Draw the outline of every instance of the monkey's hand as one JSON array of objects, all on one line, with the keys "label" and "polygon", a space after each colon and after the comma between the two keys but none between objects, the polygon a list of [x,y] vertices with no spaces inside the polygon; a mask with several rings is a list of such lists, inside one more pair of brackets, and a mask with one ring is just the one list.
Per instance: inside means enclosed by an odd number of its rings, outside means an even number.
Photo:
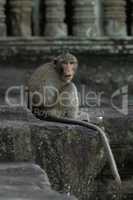
[{"label": "monkey's hand", "polygon": [[79,111],[78,116],[78,120],[89,122],[90,122],[90,117],[88,113],[83,111]]}]

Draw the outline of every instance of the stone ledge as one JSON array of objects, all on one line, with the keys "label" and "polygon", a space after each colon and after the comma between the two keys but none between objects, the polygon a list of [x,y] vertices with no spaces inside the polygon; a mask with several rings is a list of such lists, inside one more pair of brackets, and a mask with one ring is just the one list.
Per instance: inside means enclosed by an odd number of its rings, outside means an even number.
[{"label": "stone ledge", "polygon": [[[41,121],[32,116],[31,113],[22,107],[12,108],[4,106],[0,108],[0,119],[2,119],[0,125],[0,161],[27,161],[31,160],[40,165],[47,173],[50,181],[54,189],[65,192],[69,192],[69,191],[80,199],[88,199],[92,194],[96,200],[96,195],[105,195],[105,199],[113,199],[113,196],[116,192],[115,187],[113,191],[110,188],[112,181],[112,174],[108,166],[108,162],[105,166],[103,151],[99,142],[99,138],[97,134],[88,129],[79,126],[48,122]],[[122,195],[124,199],[128,199],[130,191],[132,196],[132,187],[130,187],[132,180],[131,178],[133,174],[132,165],[128,166],[132,163],[133,137],[133,125],[132,115],[125,116],[117,115],[111,109],[106,109],[104,115],[105,119],[104,124],[107,131],[110,137],[110,141],[122,180],[122,182],[124,189]]]},{"label": "stone ledge", "polygon": [[[19,200],[17,199],[26,200],[54,200],[64,200],[68,199],[66,194],[62,195],[56,192],[51,189],[47,175],[39,166],[32,163],[21,163],[17,162],[19,163],[0,163],[0,200]],[[72,197],[69,198],[72,200],[76,200],[76,198]]]},{"label": "stone ledge", "polygon": [[22,107],[14,108],[4,107],[4,106],[0,108],[0,118],[2,118],[0,125],[0,162],[15,162],[32,161],[38,164],[45,170],[48,175],[51,184],[54,189],[58,191],[65,192],[69,191],[70,186],[71,193],[79,197],[88,198],[91,192],[90,191],[91,186],[96,176],[101,170],[105,162],[104,152],[101,144],[99,135],[94,130],[81,127],[81,126],[65,124],[42,121],[32,117],[30,112]]}]

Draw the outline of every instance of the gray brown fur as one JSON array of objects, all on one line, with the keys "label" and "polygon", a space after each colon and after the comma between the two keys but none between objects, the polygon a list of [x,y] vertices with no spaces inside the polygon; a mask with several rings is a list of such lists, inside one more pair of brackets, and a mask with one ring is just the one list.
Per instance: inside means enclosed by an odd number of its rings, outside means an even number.
[{"label": "gray brown fur", "polygon": [[[70,82],[68,83],[64,83],[61,79],[59,72],[57,72],[56,67],[56,66],[52,61],[51,63],[47,63],[38,68],[35,71],[31,77],[28,84],[29,92],[30,96],[36,91],[40,93],[41,94],[43,98],[43,102],[38,108],[40,107],[41,111],[45,111],[48,115],[52,116],[61,117],[66,117],[76,119],[78,115],[79,108],[78,95],[77,89],[74,83]],[[37,99],[34,95],[33,101],[34,102],[30,101],[30,108],[36,107],[33,105],[37,103]],[[43,89],[47,87],[53,87],[57,90],[55,92],[52,88],[52,91],[48,89],[44,95]],[[66,92],[67,94],[67,100],[64,100],[60,101],[60,97],[65,94]],[[59,94],[57,98],[57,93]]]}]

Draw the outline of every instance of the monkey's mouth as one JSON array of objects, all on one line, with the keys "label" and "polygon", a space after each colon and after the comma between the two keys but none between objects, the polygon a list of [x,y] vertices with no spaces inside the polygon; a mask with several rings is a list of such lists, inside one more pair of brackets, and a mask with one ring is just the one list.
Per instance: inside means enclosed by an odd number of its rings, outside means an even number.
[{"label": "monkey's mouth", "polygon": [[64,75],[65,78],[68,79],[72,78],[72,75]]},{"label": "monkey's mouth", "polygon": [[72,80],[73,76],[69,74],[70,75],[65,75],[62,77],[64,82],[70,82]]}]

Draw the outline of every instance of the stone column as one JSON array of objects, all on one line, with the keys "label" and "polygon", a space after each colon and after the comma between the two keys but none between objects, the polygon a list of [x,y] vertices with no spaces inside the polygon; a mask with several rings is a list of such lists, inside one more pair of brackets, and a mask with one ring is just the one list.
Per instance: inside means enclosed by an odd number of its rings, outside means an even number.
[{"label": "stone column", "polygon": [[10,0],[9,4],[10,6],[10,18],[11,30],[11,34],[14,36],[30,36],[31,34],[31,21],[32,5],[32,0]]},{"label": "stone column", "polygon": [[6,29],[5,16],[5,0],[0,0],[0,36],[5,36],[6,34]]},{"label": "stone column", "polygon": [[95,6],[95,0],[73,0],[73,15],[72,20],[73,24],[72,31],[74,36],[83,36],[92,37],[97,35],[96,26]]},{"label": "stone column", "polygon": [[67,27],[65,23],[64,24],[65,12],[65,1],[63,0],[45,0],[44,7],[45,5],[45,21],[44,34],[45,36],[58,37],[66,36],[67,34]]},{"label": "stone column", "polygon": [[126,1],[124,0],[104,0],[103,4],[104,8],[104,29],[105,35],[110,36],[120,37],[121,36],[125,36],[127,35],[126,30]]}]

